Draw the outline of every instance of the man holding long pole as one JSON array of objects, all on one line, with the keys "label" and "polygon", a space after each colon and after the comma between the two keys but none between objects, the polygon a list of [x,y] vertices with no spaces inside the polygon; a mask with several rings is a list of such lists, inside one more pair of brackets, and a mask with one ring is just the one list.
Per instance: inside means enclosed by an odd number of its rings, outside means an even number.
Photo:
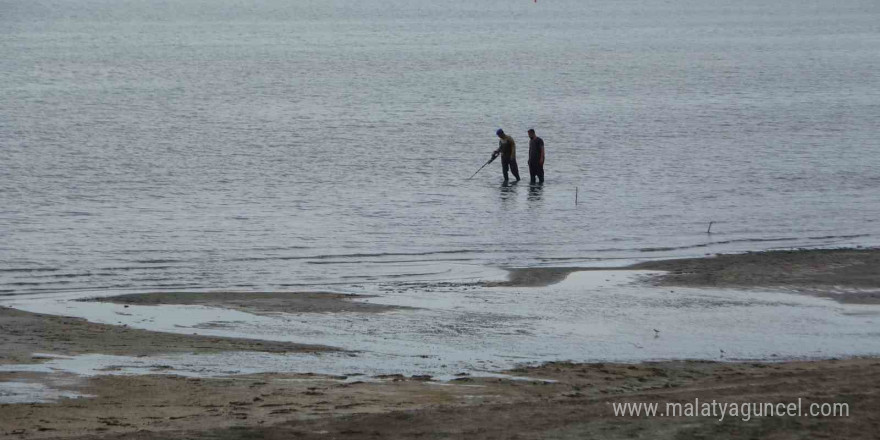
[{"label": "man holding long pole", "polygon": [[500,153],[503,173],[505,183],[508,182],[508,168],[516,179],[517,182],[521,180],[519,174],[515,156],[515,141],[508,135],[506,135],[502,129],[497,129],[496,134],[499,138],[499,148],[495,150],[495,154]]}]

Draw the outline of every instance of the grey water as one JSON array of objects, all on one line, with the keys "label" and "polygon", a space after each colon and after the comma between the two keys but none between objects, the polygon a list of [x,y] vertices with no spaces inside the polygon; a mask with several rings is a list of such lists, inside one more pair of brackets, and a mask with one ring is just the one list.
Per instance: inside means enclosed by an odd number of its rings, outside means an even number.
[{"label": "grey water", "polygon": [[[610,264],[623,261],[790,247],[870,246],[880,244],[880,3],[873,0],[626,0],[448,0],[0,0],[0,295],[17,295],[83,289],[285,289],[311,285],[374,283],[479,276],[481,268],[498,266]],[[497,161],[468,181],[497,145],[496,128],[503,128],[516,139],[522,183],[503,187]],[[547,144],[545,185],[528,186],[526,129],[534,127]]]}]

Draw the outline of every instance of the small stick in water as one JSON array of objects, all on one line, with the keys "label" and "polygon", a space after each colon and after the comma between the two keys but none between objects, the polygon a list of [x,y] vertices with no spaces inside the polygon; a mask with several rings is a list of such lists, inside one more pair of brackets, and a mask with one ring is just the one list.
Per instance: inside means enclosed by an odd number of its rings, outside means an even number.
[{"label": "small stick in water", "polygon": [[578,203],[578,187],[576,187],[576,190],[575,205],[579,204]]},{"label": "small stick in water", "polygon": [[715,221],[710,221],[707,231],[707,234],[711,234],[711,228],[714,222]]}]

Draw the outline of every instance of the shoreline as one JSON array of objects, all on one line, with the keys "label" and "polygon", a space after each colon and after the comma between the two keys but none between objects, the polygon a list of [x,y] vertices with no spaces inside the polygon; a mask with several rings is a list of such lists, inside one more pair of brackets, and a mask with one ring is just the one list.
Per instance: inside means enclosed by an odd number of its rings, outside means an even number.
[{"label": "shoreline", "polygon": [[668,272],[651,278],[649,282],[656,286],[685,287],[707,287],[753,289],[759,288],[774,289],[827,298],[849,304],[880,304],[880,248],[848,249],[810,249],[749,252],[738,254],[721,254],[712,256],[648,261],[621,267],[604,268],[588,267],[542,267],[508,268],[509,277],[506,281],[483,283],[487,287],[545,287],[564,281],[568,275],[576,272],[601,270],[618,271],[647,270]]},{"label": "shoreline", "polygon": [[0,365],[38,363],[44,361],[44,357],[34,358],[33,353],[49,353],[55,355],[68,356],[84,354],[100,354],[139,357],[152,355],[182,353],[219,353],[231,351],[248,351],[272,353],[292,352],[301,353],[311,353],[339,351],[332,347],[253,339],[220,337],[190,334],[165,333],[129,328],[124,326],[94,323],[79,318],[33,313],[0,306],[0,339],[2,346],[0,353]]},{"label": "shoreline", "polygon": [[[827,250],[786,250],[717,255],[710,257],[649,261],[618,268],[556,267],[508,268],[509,280],[475,283],[488,288],[514,287],[519,288],[546,287],[563,281],[572,273],[584,271],[615,271],[646,270],[667,272],[641,280],[654,286],[707,287],[742,289],[768,289],[827,298],[846,304],[880,304],[880,249],[831,249]],[[312,353],[344,350],[324,345],[144,330],[118,325],[92,323],[84,319],[27,312],[0,306],[0,337],[2,341],[0,364],[30,363],[30,353],[50,353],[62,355],[95,354],[138,356],[181,353],[216,353],[228,351],[251,351],[273,353]],[[322,292],[153,292],[80,299],[75,301],[109,303],[126,306],[191,305],[235,310],[257,315],[341,313],[373,314],[414,308],[367,302],[376,296]]]},{"label": "shoreline", "polygon": [[832,299],[843,303],[858,304],[880,304],[880,249],[820,249],[816,250],[784,250],[717,255],[713,257],[651,261],[628,266],[626,270],[658,270],[668,272],[652,279],[653,285],[691,287],[753,288],[772,288]]},{"label": "shoreline", "polygon": [[[880,407],[880,358],[856,358],[839,360],[795,361],[777,363],[690,361],[643,362],[639,364],[550,362],[536,367],[524,367],[509,371],[535,379],[515,380],[462,376],[439,386],[425,377],[388,376],[372,380],[300,374],[263,374],[199,379],[168,375],[100,376],[88,378],[56,378],[53,383],[60,389],[92,396],[84,398],[61,399],[54,403],[25,403],[1,405],[0,431],[11,438],[28,439],[58,438],[93,439],[223,439],[349,438],[353,439],[446,437],[483,439],[512,438],[593,438],[622,439],[653,432],[652,438],[700,439],[705,438],[741,438],[730,434],[787,439],[802,438],[804,433],[835,438],[871,438],[880,418],[875,409]],[[847,405],[850,417],[757,417],[747,421],[733,416],[720,423],[717,416],[687,417],[624,417],[615,415],[612,404],[647,402],[688,404],[696,401],[738,404],[749,402],[791,403],[800,400],[810,403],[839,403]],[[0,381],[40,381],[39,374],[0,373]]]},{"label": "shoreline", "polygon": [[[9,416],[0,421],[0,432],[15,438],[121,438],[155,439],[214,438],[326,438],[327,434],[355,439],[380,437],[415,438],[433,434],[482,439],[503,438],[520,432],[529,438],[562,437],[626,438],[657,429],[677,438],[704,438],[735,431],[762,435],[769,432],[780,438],[796,438],[805,431],[864,439],[880,421],[880,415],[867,409],[880,407],[880,357],[857,357],[841,359],[740,361],[675,360],[629,364],[550,362],[503,372],[529,379],[473,377],[463,373],[449,382],[434,382],[431,377],[395,374],[372,377],[276,373],[186,379],[172,374],[77,376],[65,373],[0,372],[0,382],[55,389],[92,397],[60,399],[55,402],[0,404],[0,411]],[[880,249],[777,251],[639,263],[630,267],[599,270],[665,270],[666,274],[649,277],[646,282],[660,286],[709,287],[744,289],[766,288],[833,298],[846,303],[874,304],[870,289],[880,289]],[[0,365],[38,363],[45,360],[33,353],[71,355],[94,353],[139,356],[181,353],[220,353],[232,351],[254,351],[270,353],[316,353],[337,351],[332,347],[247,339],[156,332],[90,322],[77,318],[38,314],[0,307]],[[802,398],[818,401],[843,401],[852,406],[854,417],[835,419],[763,419],[751,422],[731,421],[722,426],[713,418],[661,419],[615,417],[609,407],[611,402],[680,402],[717,398],[723,401],[790,401]],[[366,316],[402,308],[353,300],[369,296],[323,293],[214,292],[210,293],[146,293],[85,300],[137,305],[182,304],[229,308],[256,314],[345,312]],[[551,285],[584,268],[513,268],[506,282],[484,283],[484,287],[537,287]],[[503,414],[506,424],[498,424],[495,419]]]}]

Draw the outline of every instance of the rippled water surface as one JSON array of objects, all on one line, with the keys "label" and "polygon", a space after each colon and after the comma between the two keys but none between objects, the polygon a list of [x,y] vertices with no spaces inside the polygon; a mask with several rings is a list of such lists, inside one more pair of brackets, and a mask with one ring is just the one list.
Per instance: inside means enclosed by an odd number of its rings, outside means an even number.
[{"label": "rippled water surface", "polygon": [[[225,0],[0,0],[0,294],[12,295],[73,289],[247,288],[283,289],[303,285],[470,277],[493,265],[565,265],[783,247],[880,244],[880,74],[880,4],[875,1],[587,1],[269,0],[252,2]],[[495,147],[498,126],[515,137],[521,171],[526,172],[527,128],[534,127],[547,144],[547,184],[502,186],[498,162],[467,181]]]}]

